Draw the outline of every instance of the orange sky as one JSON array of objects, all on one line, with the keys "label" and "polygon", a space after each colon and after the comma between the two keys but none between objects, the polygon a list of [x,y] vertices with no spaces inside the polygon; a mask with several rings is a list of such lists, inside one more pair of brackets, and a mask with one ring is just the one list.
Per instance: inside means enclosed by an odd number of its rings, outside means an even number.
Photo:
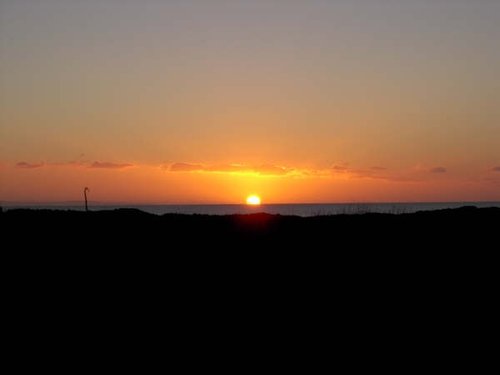
[{"label": "orange sky", "polygon": [[344,164],[322,169],[298,168],[287,166],[259,165],[208,165],[181,163],[154,165],[117,164],[104,162],[79,162],[57,164],[47,163],[34,164],[22,163],[12,166],[2,166],[2,194],[6,201],[37,202],[81,201],[83,186],[89,186],[91,190],[90,197],[94,202],[175,203],[242,203],[249,194],[255,193],[261,196],[264,203],[337,202],[362,202],[373,201],[382,202],[405,201],[475,201],[480,200],[493,201],[498,200],[498,189],[500,181],[500,171],[484,170],[482,174],[466,178],[443,167],[431,167],[419,165],[407,170],[392,170],[376,166],[357,168]]},{"label": "orange sky", "polygon": [[81,200],[83,187],[88,186],[93,201],[141,203],[242,203],[250,192],[261,195],[263,203],[402,201],[500,201],[500,48],[500,2],[477,0],[392,2],[386,0],[360,1],[230,1],[218,0],[169,2],[114,0],[71,2],[56,0],[0,1],[0,202],[56,202]]}]

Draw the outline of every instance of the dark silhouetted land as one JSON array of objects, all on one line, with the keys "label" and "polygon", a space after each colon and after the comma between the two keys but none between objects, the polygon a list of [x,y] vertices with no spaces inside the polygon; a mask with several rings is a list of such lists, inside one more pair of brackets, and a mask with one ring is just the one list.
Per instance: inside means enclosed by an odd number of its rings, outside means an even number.
[{"label": "dark silhouetted land", "polygon": [[475,330],[489,330],[486,317],[494,311],[500,208],[465,208],[397,215],[377,214],[322,216],[308,218],[262,214],[222,216],[184,215],[154,215],[131,209],[89,212],[37,210],[11,210],[1,213],[4,271],[9,312],[30,332],[40,332],[41,339],[51,335],[54,327],[79,327],[83,333],[102,326],[108,332],[110,323],[117,338],[127,333],[131,322],[143,325],[151,332],[156,332],[159,324],[202,332],[209,327],[246,327],[249,332],[270,327],[284,337],[295,334],[298,323],[320,333],[330,324],[349,333],[345,336],[352,341],[353,330],[378,340],[387,336],[388,327],[396,336],[401,334],[428,340],[438,332],[453,342],[467,333],[463,322],[474,321]]},{"label": "dark silhouetted land", "polygon": [[12,239],[17,246],[25,248],[47,246],[52,249],[69,250],[83,246],[92,251],[98,248],[108,251],[121,249],[154,250],[169,252],[185,249],[211,251],[223,248],[235,250],[249,248],[256,252],[273,250],[288,251],[325,251],[338,252],[362,246],[366,250],[379,252],[389,249],[410,249],[418,245],[423,252],[430,247],[443,250],[458,244],[472,249],[496,242],[500,223],[500,208],[486,208],[464,207],[459,209],[420,212],[411,214],[372,214],[305,217],[259,214],[219,216],[167,214],[159,216],[132,209],[87,212],[56,210],[8,210],[1,214],[4,237]]}]

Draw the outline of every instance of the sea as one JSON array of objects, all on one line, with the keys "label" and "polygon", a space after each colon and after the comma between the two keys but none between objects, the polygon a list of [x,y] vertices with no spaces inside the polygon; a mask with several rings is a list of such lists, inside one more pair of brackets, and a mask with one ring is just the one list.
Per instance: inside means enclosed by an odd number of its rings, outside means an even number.
[{"label": "sea", "polygon": [[[440,202],[398,203],[339,203],[317,204],[264,204],[257,206],[234,204],[192,204],[176,205],[164,204],[148,205],[126,204],[96,204],[89,201],[89,210],[95,211],[104,210],[110,210],[122,208],[131,208],[158,215],[167,214],[186,214],[221,215],[263,213],[300,216],[304,217],[326,215],[350,214],[383,213],[399,214],[455,208],[466,206],[474,206],[479,208],[490,207],[500,207],[500,202]],[[84,211],[83,204],[70,203],[50,204],[18,204],[2,203],[3,209],[7,210],[19,208],[41,209],[76,210]]]}]

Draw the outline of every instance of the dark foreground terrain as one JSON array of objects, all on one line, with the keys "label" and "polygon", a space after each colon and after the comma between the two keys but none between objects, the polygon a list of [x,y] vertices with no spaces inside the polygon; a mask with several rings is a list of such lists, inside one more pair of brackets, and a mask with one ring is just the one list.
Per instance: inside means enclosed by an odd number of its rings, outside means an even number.
[{"label": "dark foreground terrain", "polygon": [[3,297],[7,325],[16,331],[11,342],[29,342],[37,348],[45,347],[47,338],[57,339],[61,343],[85,338],[94,344],[106,346],[107,339],[100,343],[103,333],[126,344],[131,337],[147,337],[137,343],[152,343],[150,336],[165,338],[181,344],[194,341],[205,348],[213,347],[213,337],[233,343],[237,339],[266,346],[269,338],[274,336],[285,342],[319,343],[332,339],[348,349],[361,343],[376,351],[384,340],[394,343],[390,357],[399,357],[411,351],[401,342],[426,343],[422,347],[442,358],[444,348],[461,348],[466,343],[480,343],[496,319],[500,210],[466,207],[459,209],[398,215],[374,214],[301,218],[260,214],[242,216],[154,215],[130,209],[94,212],[31,210],[11,210],[1,213]]},{"label": "dark foreground terrain", "polygon": [[388,214],[373,214],[300,217],[260,214],[220,216],[167,214],[159,216],[132,209],[86,212],[55,210],[8,210],[1,213],[2,252],[7,270],[16,270],[30,279],[46,280],[52,276],[59,286],[65,279],[85,283],[95,283],[105,279],[117,280],[122,288],[124,280],[163,286],[167,279],[180,288],[194,282],[201,289],[205,283],[218,280],[228,288],[237,280],[249,285],[277,280],[289,289],[296,281],[298,289],[311,284],[316,285],[309,292],[331,285],[348,289],[360,283],[366,289],[381,282],[390,283],[392,287],[406,285],[443,284],[439,280],[459,285],[459,280],[464,283],[462,291],[480,282],[482,288],[474,288],[474,294],[496,283],[500,242],[500,208],[464,208],[396,215]]},{"label": "dark foreground terrain", "polygon": [[493,248],[498,239],[500,224],[500,208],[487,208],[463,207],[463,208],[395,215],[388,214],[337,215],[331,216],[303,217],[260,214],[219,216],[167,214],[159,216],[132,209],[87,212],[56,210],[8,210],[0,214],[3,240],[25,250],[47,246],[52,249],[67,250],[83,246],[89,251],[100,249],[115,250],[135,249],[145,251],[157,250],[172,251],[215,251],[222,248],[235,250],[246,248],[256,251],[278,251],[290,252],[300,247],[300,251],[346,251],[350,250],[383,252],[388,249],[408,250],[418,245],[421,252],[431,248],[442,251],[456,245],[466,246],[471,250],[478,250],[485,247]]}]

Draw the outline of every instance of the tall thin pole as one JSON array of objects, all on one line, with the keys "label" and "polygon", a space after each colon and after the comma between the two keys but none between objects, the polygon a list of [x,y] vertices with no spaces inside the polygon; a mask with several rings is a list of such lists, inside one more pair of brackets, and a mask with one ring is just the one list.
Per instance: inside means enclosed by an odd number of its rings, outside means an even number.
[{"label": "tall thin pole", "polygon": [[90,191],[88,187],[85,187],[84,190],[85,206],[85,211],[88,212],[88,206],[87,195],[87,191]]}]

